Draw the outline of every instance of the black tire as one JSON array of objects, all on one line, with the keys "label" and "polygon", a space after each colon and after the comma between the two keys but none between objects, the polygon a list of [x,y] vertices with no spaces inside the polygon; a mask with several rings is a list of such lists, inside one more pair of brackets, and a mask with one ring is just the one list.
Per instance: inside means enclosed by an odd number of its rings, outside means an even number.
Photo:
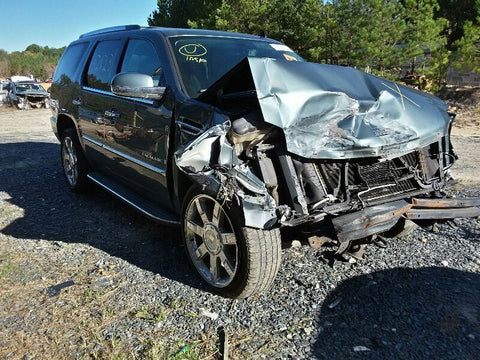
[{"label": "black tire", "polygon": [[265,230],[243,227],[243,215],[237,207],[229,207],[216,201],[213,197],[203,193],[196,187],[192,187],[186,195],[182,212],[182,238],[187,256],[190,263],[200,277],[215,291],[232,298],[245,298],[265,291],[269,289],[275,278],[281,263],[281,237],[279,229]]},{"label": "black tire", "polygon": [[88,181],[87,176],[89,167],[76,133],[75,129],[71,128],[66,128],[61,134],[61,149],[60,153],[62,166],[65,179],[69,188],[73,192],[82,192],[87,189]]},{"label": "black tire", "polygon": [[418,226],[416,223],[408,219],[401,217],[395,225],[390,229],[384,233],[382,235],[388,238],[401,238],[405,237],[414,231]]}]

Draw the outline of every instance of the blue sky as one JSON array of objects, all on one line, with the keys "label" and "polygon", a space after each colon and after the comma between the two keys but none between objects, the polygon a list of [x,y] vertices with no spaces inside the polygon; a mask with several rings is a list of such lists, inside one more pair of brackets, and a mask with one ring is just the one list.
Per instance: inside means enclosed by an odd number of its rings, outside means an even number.
[{"label": "blue sky", "polygon": [[157,0],[17,0],[0,0],[0,48],[8,52],[23,51],[29,44],[35,44],[57,48],[68,45],[72,41],[78,38],[80,34],[105,27],[129,24],[147,25],[147,19],[151,12],[157,8]]}]

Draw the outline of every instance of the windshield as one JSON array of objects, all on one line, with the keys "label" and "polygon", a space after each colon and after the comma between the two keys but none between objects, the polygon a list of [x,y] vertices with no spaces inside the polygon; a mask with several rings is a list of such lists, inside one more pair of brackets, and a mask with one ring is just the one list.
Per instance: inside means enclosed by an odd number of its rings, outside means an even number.
[{"label": "windshield", "polygon": [[45,91],[41,85],[32,83],[23,83],[19,84],[16,84],[16,90],[17,92],[21,92],[29,90],[44,91]]},{"label": "windshield", "polygon": [[246,57],[265,57],[290,61],[304,61],[301,57],[285,45],[276,43],[271,43],[261,40],[238,38],[203,36],[178,36],[169,38],[174,51],[175,56],[180,72],[180,76],[184,84],[185,90],[190,97],[196,97],[213,84],[242,60]]}]

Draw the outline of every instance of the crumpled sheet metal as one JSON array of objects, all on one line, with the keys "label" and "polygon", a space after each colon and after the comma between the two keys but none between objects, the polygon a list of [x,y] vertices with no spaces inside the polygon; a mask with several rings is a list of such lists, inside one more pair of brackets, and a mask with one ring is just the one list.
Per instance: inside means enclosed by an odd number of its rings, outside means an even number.
[{"label": "crumpled sheet metal", "polygon": [[395,157],[427,145],[447,135],[450,120],[445,103],[436,97],[421,92],[357,70],[352,68],[312,63],[280,61],[267,58],[247,58],[251,70],[264,120],[284,130],[288,151],[306,158],[353,158],[373,156]]},{"label": "crumpled sheet metal", "polygon": [[[189,144],[184,150],[176,152],[175,156],[176,162],[180,169],[200,185],[208,188],[217,192],[215,196],[221,200],[236,201],[232,198],[224,199],[225,195],[234,193],[236,198],[240,200],[242,205],[245,219],[245,225],[251,227],[265,229],[271,228],[277,222],[276,207],[275,201],[266,188],[264,183],[253,174],[248,167],[237,158],[232,147],[225,137],[230,128],[230,121],[214,126],[205,132]],[[234,178],[239,185],[256,195],[250,195],[239,189],[228,189],[229,183],[226,179],[227,175]],[[220,176],[214,169],[219,167],[223,169]]]}]

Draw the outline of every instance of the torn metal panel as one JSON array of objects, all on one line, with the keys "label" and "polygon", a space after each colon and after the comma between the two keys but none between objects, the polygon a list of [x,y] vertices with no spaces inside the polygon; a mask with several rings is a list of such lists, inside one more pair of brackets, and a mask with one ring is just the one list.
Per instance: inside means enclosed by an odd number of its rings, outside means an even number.
[{"label": "torn metal panel", "polygon": [[238,159],[232,147],[226,138],[226,134],[230,128],[230,123],[226,122],[223,124],[214,126],[193,141],[183,151],[178,151],[175,155],[176,162],[180,169],[198,184],[212,192],[218,199],[226,201],[237,201],[241,203],[245,219],[245,226],[265,229],[273,226],[278,220],[276,213],[276,203],[261,180],[252,173],[249,168]]},{"label": "torn metal panel", "polygon": [[[233,149],[226,139],[226,135],[230,127],[230,122],[225,122],[224,124],[218,125],[211,128],[206,131],[189,144],[186,148],[180,151],[175,154],[177,164],[184,170],[190,173],[197,173],[211,168],[212,162],[212,156],[217,155],[217,160],[212,164],[226,167],[230,169],[232,167],[233,157]],[[218,146],[218,151],[214,151],[216,146]]]}]

